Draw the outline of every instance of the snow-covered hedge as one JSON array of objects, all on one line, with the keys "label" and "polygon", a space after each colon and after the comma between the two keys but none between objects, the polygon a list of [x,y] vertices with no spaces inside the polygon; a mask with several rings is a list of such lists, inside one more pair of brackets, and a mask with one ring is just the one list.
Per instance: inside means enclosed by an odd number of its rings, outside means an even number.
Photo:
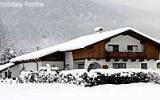
[{"label": "snow-covered hedge", "polygon": [[46,71],[36,72],[22,72],[19,78],[20,81],[18,82],[25,83],[29,82],[34,83],[63,83],[80,85],[85,86],[93,86],[105,84],[125,84],[143,82],[149,82],[160,83],[160,74],[157,72],[148,70],[130,69],[100,69],[92,70],[89,72],[88,72],[84,69],[78,69],[76,70],[72,70],[62,71],[58,73],[56,71],[44,72]]},{"label": "snow-covered hedge", "polygon": [[86,79],[85,81],[83,76],[88,76],[88,74],[86,70],[84,69],[78,69],[76,70],[61,71],[59,74],[58,81],[60,83],[65,83],[72,84],[81,85],[85,86],[87,84]]},{"label": "snow-covered hedge", "polygon": [[108,70],[98,69],[96,70],[92,70],[89,74],[88,72],[88,77],[90,78],[89,82],[90,80],[89,84],[86,85],[89,86],[93,86],[103,84],[127,84],[131,83],[146,82],[144,83],[149,82],[160,83],[160,74],[158,72],[146,70],[134,69],[110,69]]},{"label": "snow-covered hedge", "polygon": [[57,72],[55,71],[50,71],[48,72],[42,71],[38,74],[40,75],[36,77],[38,77],[38,82],[41,83],[50,83],[57,82],[58,76],[59,76]]},{"label": "snow-covered hedge", "polygon": [[26,71],[22,71],[20,75],[19,76],[18,81],[19,79],[19,83],[51,83],[56,82],[56,79],[58,75],[59,74],[55,71],[45,72],[47,71],[34,72]]}]

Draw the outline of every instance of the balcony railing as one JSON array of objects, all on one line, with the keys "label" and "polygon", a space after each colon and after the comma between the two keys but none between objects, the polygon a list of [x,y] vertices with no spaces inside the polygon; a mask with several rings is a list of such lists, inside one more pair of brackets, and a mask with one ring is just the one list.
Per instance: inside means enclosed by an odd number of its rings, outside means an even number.
[{"label": "balcony railing", "polygon": [[143,52],[107,52],[107,58],[110,59],[147,59],[147,54]]}]

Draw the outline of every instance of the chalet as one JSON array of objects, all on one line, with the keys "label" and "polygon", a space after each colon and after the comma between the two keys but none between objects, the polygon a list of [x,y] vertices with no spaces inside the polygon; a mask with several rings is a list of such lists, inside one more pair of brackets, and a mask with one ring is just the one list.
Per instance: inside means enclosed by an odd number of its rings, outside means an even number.
[{"label": "chalet", "polygon": [[129,27],[125,27],[125,28],[118,29],[111,31],[102,32],[102,31],[80,37],[61,44],[60,44],[44,49],[30,53],[25,54],[10,60],[11,66],[4,67],[1,74],[4,75],[5,71],[8,67],[10,67],[9,69],[12,73],[12,77],[14,77],[18,75],[20,71],[24,68],[27,70],[31,70],[35,71],[40,69],[38,68],[45,66],[46,64],[50,64],[53,68],[55,66],[59,67],[63,69],[86,69],[88,70],[98,68],[102,68],[106,69],[111,68],[117,69],[124,68],[134,68],[160,70],[160,65],[159,61],[160,57],[160,42],[153,38],[135,29]]}]

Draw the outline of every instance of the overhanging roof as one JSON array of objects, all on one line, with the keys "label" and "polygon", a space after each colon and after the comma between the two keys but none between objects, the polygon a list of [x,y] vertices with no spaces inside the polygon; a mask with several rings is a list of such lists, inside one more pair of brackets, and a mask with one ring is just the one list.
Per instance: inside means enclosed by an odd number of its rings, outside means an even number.
[{"label": "overhanging roof", "polygon": [[0,65],[0,71],[2,71],[10,67],[16,65],[13,63],[6,63],[8,64]]},{"label": "overhanging roof", "polygon": [[60,51],[61,52],[65,51],[69,51],[79,49],[84,48],[88,46],[98,42],[114,36],[119,34],[130,30],[133,31],[138,34],[143,36],[148,39],[153,41],[158,44],[160,44],[160,41],[157,40],[137,30],[130,27],[124,27],[126,28],[122,28],[111,31],[108,31],[100,33],[96,33],[83,36],[80,37],[69,41],[64,43],[60,44],[47,48],[37,51],[25,54],[17,57],[10,60],[10,62],[20,62],[32,60],[35,60],[47,55]]}]

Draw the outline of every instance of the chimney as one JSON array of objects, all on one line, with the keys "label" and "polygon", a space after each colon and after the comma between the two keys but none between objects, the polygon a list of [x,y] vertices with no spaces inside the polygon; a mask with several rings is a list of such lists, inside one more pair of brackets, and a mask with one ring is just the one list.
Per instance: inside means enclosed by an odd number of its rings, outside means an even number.
[{"label": "chimney", "polygon": [[102,27],[95,27],[94,30],[96,33],[100,33],[103,32],[104,28]]}]

